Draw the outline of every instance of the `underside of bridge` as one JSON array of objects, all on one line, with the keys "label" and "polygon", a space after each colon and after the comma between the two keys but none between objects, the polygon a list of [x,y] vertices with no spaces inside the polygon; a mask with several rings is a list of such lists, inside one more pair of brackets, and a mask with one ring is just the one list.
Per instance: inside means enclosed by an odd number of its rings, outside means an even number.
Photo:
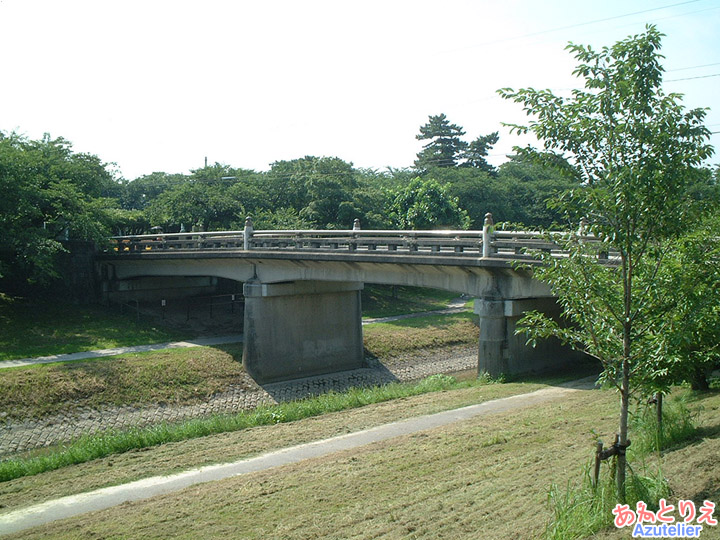
[{"label": "underside of bridge", "polygon": [[478,371],[493,376],[543,372],[562,368],[577,360],[578,356],[550,339],[534,348],[526,346],[524,336],[515,334],[517,321],[527,310],[536,310],[559,317],[559,309],[546,285],[535,280],[526,272],[516,270],[508,265],[410,264],[404,259],[382,261],[357,259],[339,260],[314,260],[310,259],[203,257],[144,257],[115,259],[106,263],[101,273],[108,282],[117,282],[144,276],[178,276],[189,283],[204,284],[206,279],[222,278],[244,283],[243,291],[245,298],[243,363],[248,373],[261,383],[298,378],[319,374],[358,368],[364,365],[360,295],[364,282],[438,288],[475,296],[475,312],[479,317]]}]

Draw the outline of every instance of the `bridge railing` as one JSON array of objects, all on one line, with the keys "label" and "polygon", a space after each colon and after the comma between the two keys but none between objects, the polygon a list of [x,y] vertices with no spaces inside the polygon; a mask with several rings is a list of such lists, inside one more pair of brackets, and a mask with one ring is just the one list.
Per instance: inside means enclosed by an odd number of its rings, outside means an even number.
[{"label": "bridge railing", "polygon": [[333,230],[254,231],[249,242],[249,249],[278,250],[290,249],[301,250],[324,251],[377,252],[432,255],[443,253],[479,257],[482,253],[482,231],[428,231],[356,230]]},{"label": "bridge railing", "polygon": [[[427,256],[448,255],[460,257],[485,257],[505,259],[533,259],[537,252],[548,253],[552,256],[561,257],[567,255],[556,242],[539,232],[533,231],[493,231],[491,216],[483,230],[411,230],[407,231],[389,230],[360,230],[357,220],[353,229],[343,230],[254,230],[249,219],[244,230],[229,231],[153,234],[112,237],[116,244],[114,250],[120,254],[154,251],[235,250],[346,252],[423,255]],[[593,236],[580,236],[582,242],[593,243],[600,242]],[[610,254],[601,252],[600,259],[607,259]]]}]

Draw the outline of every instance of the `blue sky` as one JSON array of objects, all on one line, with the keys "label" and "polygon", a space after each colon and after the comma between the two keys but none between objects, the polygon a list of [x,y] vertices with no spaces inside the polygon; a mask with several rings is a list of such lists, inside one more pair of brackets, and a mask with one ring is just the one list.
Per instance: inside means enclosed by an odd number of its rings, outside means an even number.
[{"label": "blue sky", "polygon": [[[0,0],[0,34],[3,43],[2,82],[0,86],[0,129],[38,138],[45,132],[71,140],[76,151],[89,152],[117,165],[118,175],[131,179],[154,171],[183,172],[202,167],[204,160],[264,171],[271,162],[310,155],[337,156],[358,166],[379,169],[409,167],[422,145],[414,137],[430,115],[445,113],[452,122],[465,127],[467,140],[498,130],[501,138],[490,159],[498,165],[521,139],[508,133],[501,123],[525,121],[519,105],[501,100],[494,91],[502,87],[550,88],[562,94],[580,83],[571,74],[575,60],[563,49],[569,41],[601,47],[642,31],[651,22],[667,35],[664,41],[666,91],[684,93],[686,107],[711,107],[706,122],[711,131],[720,132],[720,0],[664,1],[467,0],[227,1],[141,0],[99,1]],[[720,152],[720,133],[711,140]]]}]

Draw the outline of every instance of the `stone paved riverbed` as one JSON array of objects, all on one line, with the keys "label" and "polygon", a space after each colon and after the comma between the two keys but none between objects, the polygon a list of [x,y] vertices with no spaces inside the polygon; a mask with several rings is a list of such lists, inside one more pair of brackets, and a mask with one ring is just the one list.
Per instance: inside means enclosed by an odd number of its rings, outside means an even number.
[{"label": "stone paved riverbed", "polygon": [[477,368],[477,347],[468,347],[428,352],[419,357],[385,364],[377,362],[367,368],[260,386],[249,377],[223,392],[214,395],[205,402],[191,405],[176,405],[168,404],[140,408],[127,406],[98,409],[76,409],[38,419],[10,420],[0,424],[0,458],[7,457],[15,453],[65,442],[86,434],[111,429],[126,429],[166,422],[173,422],[206,416],[218,413],[231,413],[254,408],[261,404],[276,403],[334,391],[342,391],[351,387],[376,385],[394,381],[408,382],[418,380],[433,374],[461,372]]}]

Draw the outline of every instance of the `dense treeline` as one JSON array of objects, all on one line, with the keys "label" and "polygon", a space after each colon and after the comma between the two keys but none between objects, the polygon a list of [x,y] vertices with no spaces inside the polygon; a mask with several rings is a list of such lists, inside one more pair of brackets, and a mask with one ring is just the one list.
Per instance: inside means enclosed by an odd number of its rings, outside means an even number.
[{"label": "dense treeline", "polygon": [[[73,152],[70,142],[47,135],[37,141],[12,133],[0,133],[0,270],[0,291],[17,289],[19,285],[36,287],[51,283],[58,274],[57,260],[69,240],[91,241],[101,246],[110,235],[147,233],[159,225],[165,232],[242,229],[246,215],[251,215],[256,229],[348,229],[357,218],[364,229],[394,229],[482,228],[485,213],[491,212],[496,221],[532,228],[560,226],[559,215],[549,203],[561,193],[582,186],[567,162],[555,167],[517,155],[495,169],[485,159],[498,138],[497,131],[465,143],[463,129],[442,115],[430,116],[417,138],[425,143],[412,168],[381,171],[357,168],[339,158],[307,156],[294,160],[273,162],[267,172],[258,172],[217,163],[186,174],[155,172],[130,181],[114,177],[110,167],[94,155]],[[716,201],[714,182],[718,178],[708,172],[706,185],[698,186],[698,197]]]},{"label": "dense treeline", "polygon": [[356,168],[339,158],[311,156],[273,163],[267,172],[254,172],[217,163],[185,174],[154,172],[131,181],[115,178],[109,166],[93,155],[73,152],[70,142],[47,135],[35,141],[14,133],[0,133],[0,262],[1,291],[24,285],[39,286],[51,283],[58,273],[58,257],[64,250],[68,240],[83,240],[102,244],[109,235],[146,233],[156,225],[167,231],[241,229],[246,216],[252,214],[256,228],[349,228],[357,218],[364,228],[406,228],[481,227],[484,213],[491,210],[497,218],[533,225],[547,225],[554,219],[542,200],[554,191],[569,184],[541,167],[513,160],[496,171],[482,162],[479,166],[463,166],[455,157],[449,162],[432,162],[431,151],[438,145],[457,144],[453,152],[465,151],[463,144],[450,143],[438,133],[418,168],[383,172]]}]

